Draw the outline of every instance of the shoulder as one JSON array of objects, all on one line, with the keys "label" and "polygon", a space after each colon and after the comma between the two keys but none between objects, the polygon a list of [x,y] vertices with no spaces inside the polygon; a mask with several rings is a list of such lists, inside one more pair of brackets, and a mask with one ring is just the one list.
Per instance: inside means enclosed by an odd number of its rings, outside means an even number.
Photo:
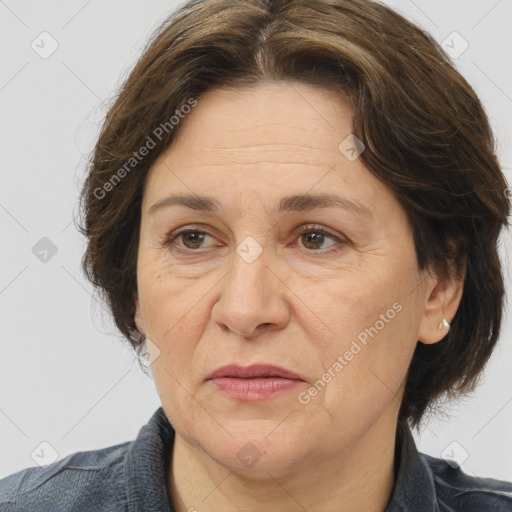
[{"label": "shoulder", "polygon": [[430,468],[440,511],[446,511],[483,512],[510,512],[512,508],[512,482],[467,475],[458,467],[453,467],[445,461],[422,453],[421,456]]},{"label": "shoulder", "polygon": [[[65,511],[86,510],[88,506],[97,511],[109,510],[113,511],[124,510],[120,499],[124,498],[124,471],[123,464],[126,453],[132,442],[127,442],[96,450],[76,452],[47,466],[32,466],[0,479],[0,512],[46,512],[63,510],[63,503],[67,504]],[[110,499],[112,503],[106,503]]]}]

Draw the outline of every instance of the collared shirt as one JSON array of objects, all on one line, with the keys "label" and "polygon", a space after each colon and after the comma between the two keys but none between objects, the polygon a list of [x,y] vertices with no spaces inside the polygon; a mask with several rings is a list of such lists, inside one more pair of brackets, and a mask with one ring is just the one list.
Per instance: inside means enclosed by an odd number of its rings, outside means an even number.
[{"label": "collared shirt", "polygon": [[[97,450],[77,452],[47,466],[27,468],[0,480],[0,512],[81,512],[85,511],[106,512],[174,512],[168,489],[168,465],[174,438],[174,430],[165,415],[163,408],[159,407],[146,425],[142,427],[135,440]],[[458,468],[454,469],[445,461],[418,452],[409,427],[400,422],[397,431],[396,458],[397,473],[394,488],[385,512],[512,512],[512,483],[486,478],[479,478],[467,475]]]}]

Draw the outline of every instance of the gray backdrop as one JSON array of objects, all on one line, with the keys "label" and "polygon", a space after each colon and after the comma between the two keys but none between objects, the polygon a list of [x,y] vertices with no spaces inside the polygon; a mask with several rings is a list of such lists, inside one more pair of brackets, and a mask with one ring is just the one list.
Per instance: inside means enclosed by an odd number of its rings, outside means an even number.
[{"label": "gray backdrop", "polygon": [[[108,314],[92,299],[92,289],[80,272],[80,260],[85,244],[72,222],[83,177],[86,154],[91,150],[108,100],[136,61],[149,34],[178,3],[174,1],[94,0],[61,0],[45,1],[0,0],[1,65],[0,70],[1,139],[0,194],[1,255],[0,278],[1,349],[0,356],[0,478],[29,466],[49,463],[76,451],[95,449],[132,440],[160,403],[152,380],[141,372],[131,350],[122,343]],[[499,156],[508,177],[512,167],[512,107],[511,34],[512,4],[510,0],[395,0],[386,2],[427,29],[451,53],[461,71],[480,95],[490,116],[498,141]],[[508,305],[501,339],[476,394],[452,408],[452,414],[431,420],[417,439],[420,450],[433,455],[458,460],[467,473],[512,480],[512,355],[510,309]],[[509,258],[510,234],[505,235],[502,249],[508,292],[511,288]]]}]

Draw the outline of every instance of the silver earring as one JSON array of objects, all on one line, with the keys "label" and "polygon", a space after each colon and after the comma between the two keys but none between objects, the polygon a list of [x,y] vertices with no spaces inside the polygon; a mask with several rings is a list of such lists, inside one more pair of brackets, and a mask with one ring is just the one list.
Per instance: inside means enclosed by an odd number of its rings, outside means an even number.
[{"label": "silver earring", "polygon": [[446,318],[444,316],[442,322],[438,325],[438,329],[441,330],[444,328],[450,329],[450,325]]}]

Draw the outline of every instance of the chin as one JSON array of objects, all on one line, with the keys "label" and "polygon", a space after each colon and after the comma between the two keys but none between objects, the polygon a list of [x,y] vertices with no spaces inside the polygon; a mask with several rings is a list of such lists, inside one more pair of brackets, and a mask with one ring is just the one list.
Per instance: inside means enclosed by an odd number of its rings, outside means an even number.
[{"label": "chin", "polygon": [[217,464],[234,473],[250,479],[268,480],[297,470],[299,465],[318,457],[319,453],[329,456],[331,449],[325,435],[320,433],[330,430],[329,418],[317,409],[309,409],[304,406],[285,400],[278,406],[274,404],[234,404],[227,400],[217,401],[216,397],[209,397],[200,401],[208,407],[208,412],[195,401],[167,403],[168,416],[176,431],[195,452],[195,456],[200,458],[206,455]]},{"label": "chin", "polygon": [[274,440],[265,439],[253,441],[236,439],[223,446],[207,446],[203,448],[213,460],[227,469],[243,477],[260,481],[269,480],[287,474],[291,469],[295,470],[298,463],[306,457],[306,447],[302,444],[284,444],[282,439],[277,436]]},{"label": "chin", "polygon": [[218,427],[214,436],[211,430],[195,432],[195,444],[218,464],[233,472],[249,479],[268,480],[287,473],[311,453],[309,447],[313,447],[318,441],[309,436],[305,439],[300,430],[282,426],[276,428],[276,422],[262,419],[231,422],[226,429],[229,433]]}]

